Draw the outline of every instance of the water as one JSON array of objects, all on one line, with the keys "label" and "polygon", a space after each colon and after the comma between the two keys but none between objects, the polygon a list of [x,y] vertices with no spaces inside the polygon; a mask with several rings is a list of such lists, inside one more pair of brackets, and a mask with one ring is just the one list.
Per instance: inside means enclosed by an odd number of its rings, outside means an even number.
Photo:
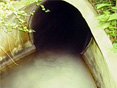
[{"label": "water", "polygon": [[[50,13],[46,13],[44,12],[39,8],[38,7],[31,21],[31,29],[33,29],[37,32],[34,33],[34,44],[36,47],[39,46],[39,49],[42,49],[43,51],[40,50],[22,59],[24,60],[17,62],[20,65],[11,67],[7,70],[7,72],[2,74],[0,78],[0,88],[96,88],[94,81],[91,76],[86,66],[83,62],[82,58],[78,54],[78,52],[81,52],[83,48],[85,48],[88,43],[90,39],[86,36],[90,35],[90,30],[87,24],[82,16],[78,10],[69,4],[65,2],[57,2],[59,1],[52,2],[47,2],[49,1],[45,2],[44,6],[51,11]],[[52,49],[54,50],[49,50]]]},{"label": "water", "polygon": [[50,50],[41,52],[37,51],[36,53],[30,55],[25,58],[24,58],[23,62],[19,62],[19,65],[14,67],[7,71],[8,75],[7,73],[4,77],[2,77],[0,82],[1,87],[0,88],[96,88],[95,84],[88,70],[82,60],[80,56],[80,55],[73,54],[73,53],[69,51],[65,51]]}]

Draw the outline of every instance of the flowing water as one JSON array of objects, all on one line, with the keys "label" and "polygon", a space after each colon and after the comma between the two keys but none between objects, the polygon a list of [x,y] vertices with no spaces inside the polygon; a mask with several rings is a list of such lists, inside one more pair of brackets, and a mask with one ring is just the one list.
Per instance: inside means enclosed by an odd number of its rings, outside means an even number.
[{"label": "flowing water", "polygon": [[[90,37],[88,39],[88,35],[91,35],[90,30],[87,24],[82,16],[78,10],[69,4],[68,3],[59,1],[55,2],[48,2],[48,1],[44,3],[45,8],[50,10],[51,12],[50,13],[46,13],[41,10],[40,7],[37,7],[36,11],[32,19],[30,23],[31,29],[33,29],[37,32],[34,33],[34,45],[39,46],[39,50],[28,56],[22,59],[22,61],[16,62],[20,65],[16,66],[10,67],[9,68],[6,72],[1,74],[0,77],[0,88],[96,88],[94,81],[88,70],[81,57],[78,53],[82,51],[86,46],[89,43]],[[52,49],[54,50],[49,50]]]},{"label": "flowing water", "polygon": [[77,55],[70,51],[64,51],[50,50],[46,51],[48,50],[42,52],[38,51],[24,58],[23,61],[22,61],[18,63],[19,65],[12,68],[8,70],[6,74],[4,72],[4,76],[2,75],[0,83],[0,88],[96,88],[94,81],[91,76],[89,72],[80,55]]}]

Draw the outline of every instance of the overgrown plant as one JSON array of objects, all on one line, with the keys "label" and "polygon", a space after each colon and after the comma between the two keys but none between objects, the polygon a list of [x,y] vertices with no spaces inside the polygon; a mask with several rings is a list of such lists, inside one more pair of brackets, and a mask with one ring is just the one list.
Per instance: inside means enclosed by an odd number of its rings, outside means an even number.
[{"label": "overgrown plant", "polygon": [[109,36],[110,40],[112,41],[114,49],[113,47],[113,49],[116,53],[117,51],[117,0],[89,0],[92,2],[98,13],[99,14],[98,19],[100,23],[100,25],[105,31]]},{"label": "overgrown plant", "polygon": [[[27,24],[26,26],[27,22],[26,24],[26,18],[28,15],[26,12],[21,10],[15,9],[15,7],[13,7],[10,1],[9,2],[1,3],[0,8],[0,15],[1,13],[0,20],[0,25],[2,28],[2,30],[6,31],[4,32],[9,32],[13,30],[14,29],[22,31],[31,33],[35,31],[31,29],[28,29]],[[18,22],[19,23],[14,23],[6,22],[6,21],[8,18],[10,14],[14,14]]]},{"label": "overgrown plant", "polygon": [[[9,1],[5,1],[5,2],[0,4],[0,15],[1,13],[0,20],[0,26],[6,27],[2,29],[6,32],[9,32],[13,29],[15,29],[26,32],[30,33],[35,32],[34,30],[30,29],[28,29],[26,21],[26,18],[31,15],[33,15],[34,12],[29,14],[29,15],[24,11],[23,10],[19,10],[12,6],[11,2]],[[19,23],[8,23],[4,22],[8,19],[8,17],[12,12],[15,16],[18,22]],[[35,1],[38,7],[39,6],[43,9],[41,10],[45,11],[46,13],[49,12],[51,11],[47,9],[47,11],[43,5],[39,5],[39,2],[42,0],[26,0],[25,2],[29,4],[30,3]]]},{"label": "overgrown plant", "polygon": [[[5,0],[4,2],[0,3],[0,25],[1,29],[0,30],[4,31],[5,32],[7,37],[8,37],[7,33],[14,31],[12,30],[17,30],[29,33],[36,32],[32,29],[30,29],[28,28],[26,18],[29,16],[34,14],[34,12],[33,12],[28,15],[25,11],[16,9],[9,0],[7,1]],[[47,11],[43,5],[39,5],[39,2],[42,0],[27,0],[25,1],[28,5],[29,4],[32,2],[36,2],[36,5],[41,7],[43,11],[47,13],[48,12],[49,12],[51,11],[47,9]],[[9,22],[5,22],[8,20],[10,14],[14,14],[15,17],[17,21],[17,23],[8,21]],[[4,46],[3,48],[0,44],[0,48],[14,63],[16,64],[11,56],[5,51]],[[4,60],[2,59],[4,58],[0,57],[0,61]],[[21,46],[21,45],[18,45],[18,47],[20,46],[20,51],[22,47]],[[10,51],[11,53],[12,56],[15,54]],[[8,49],[9,47],[9,51],[10,49],[10,45],[8,41],[9,46]],[[22,41],[22,39],[18,38],[19,39]],[[16,43],[18,40],[15,41],[15,42]],[[17,52],[17,49],[15,49],[16,50]],[[14,51],[14,49],[13,52],[16,52]],[[19,48],[18,49],[19,51]]]}]

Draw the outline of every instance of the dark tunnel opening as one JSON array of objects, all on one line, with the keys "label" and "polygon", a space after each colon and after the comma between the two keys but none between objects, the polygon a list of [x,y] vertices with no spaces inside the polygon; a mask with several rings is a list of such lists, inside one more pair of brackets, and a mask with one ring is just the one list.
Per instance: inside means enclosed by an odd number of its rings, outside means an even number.
[{"label": "dark tunnel opening", "polygon": [[[32,52],[28,55],[25,49],[24,51],[25,57],[22,58],[22,54],[20,54],[22,59],[18,60],[17,63],[19,65],[12,64],[7,67],[1,71],[1,78],[0,80],[1,84],[0,88],[17,88],[15,87],[22,88],[56,88],[54,87],[61,88],[81,88],[79,87],[86,88],[96,88],[95,83],[92,77],[91,78],[90,70],[89,72],[87,66],[84,62],[82,58],[79,54],[81,52],[86,48],[90,41],[92,36],[91,32],[86,22],[79,11],[73,6],[63,1],[53,1],[49,0],[41,3],[45,6],[45,8],[50,10],[50,12],[46,13],[42,10],[40,6],[36,6],[35,3],[31,4],[23,9],[28,11],[27,12],[33,9],[35,11],[34,15],[29,18],[27,18],[29,21],[28,26],[29,24],[29,29],[34,29],[36,32],[33,33],[34,43],[37,49],[35,52],[30,51]],[[32,36],[30,36],[31,40]]]},{"label": "dark tunnel opening", "polygon": [[46,13],[43,11],[42,11],[41,7],[36,7],[35,14],[31,17],[30,24],[31,29],[33,29],[37,32],[34,33],[34,45],[38,48],[43,50],[44,49],[69,49],[76,52],[80,52],[85,49],[89,42],[92,36],[92,35],[88,26],[86,22],[79,11],[73,6],[63,1],[46,1],[41,4],[43,4],[45,8],[50,10],[50,12]]}]

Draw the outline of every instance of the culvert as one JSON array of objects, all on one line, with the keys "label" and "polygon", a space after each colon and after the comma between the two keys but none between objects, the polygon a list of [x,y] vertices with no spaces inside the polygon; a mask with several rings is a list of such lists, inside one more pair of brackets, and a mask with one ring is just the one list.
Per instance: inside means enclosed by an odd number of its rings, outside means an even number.
[{"label": "culvert", "polygon": [[69,4],[63,1],[45,1],[42,3],[48,10],[49,8],[50,12],[46,13],[38,6],[35,5],[37,4],[33,4],[33,11],[35,11],[34,15],[29,18],[29,28],[34,29],[36,32],[31,35],[30,34],[30,39],[36,48],[35,52],[23,58],[19,61],[16,62],[20,65],[16,66],[12,66],[5,71],[6,72],[1,73],[1,77],[0,81],[1,85],[0,88],[29,88],[81,88],[96,88],[95,84],[92,78],[85,65],[81,59],[80,53],[86,48],[89,43],[91,39],[92,35],[88,26],[81,14],[76,8]]},{"label": "culvert", "polygon": [[45,12],[41,10],[41,8],[36,6],[34,9],[35,10],[35,14],[30,18],[29,22],[29,26],[30,28],[35,30],[36,32],[34,34],[34,45],[36,45],[36,47],[43,48],[60,48],[61,46],[62,50],[64,48],[69,49],[67,48],[72,48],[78,52],[80,52],[85,49],[88,44],[90,41],[92,36],[89,28],[87,24],[81,14],[76,8],[69,4],[63,1],[47,1],[44,3],[43,4],[45,7],[46,8],[50,10],[50,12],[46,13]]}]

